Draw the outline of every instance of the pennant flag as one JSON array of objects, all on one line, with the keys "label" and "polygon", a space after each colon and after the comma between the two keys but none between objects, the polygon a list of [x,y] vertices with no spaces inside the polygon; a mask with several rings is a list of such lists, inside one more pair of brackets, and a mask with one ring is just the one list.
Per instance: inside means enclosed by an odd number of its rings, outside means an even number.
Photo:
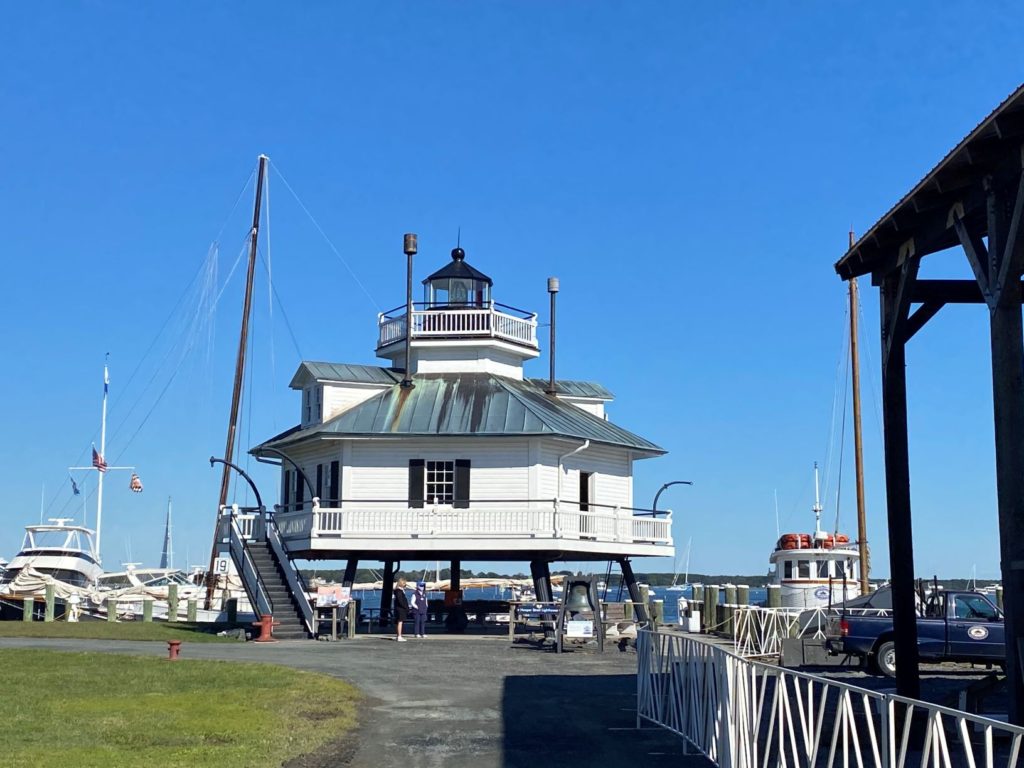
[{"label": "pennant flag", "polygon": [[70,480],[72,485],[73,495],[80,495],[80,490],[74,478],[69,475]]},{"label": "pennant flag", "polygon": [[96,449],[93,445],[92,452],[92,466],[101,472],[107,471],[107,463],[101,454]]},{"label": "pennant flag", "polygon": [[134,473],[132,473],[130,481],[130,491],[137,493],[141,493],[143,490],[143,485],[138,475]]}]

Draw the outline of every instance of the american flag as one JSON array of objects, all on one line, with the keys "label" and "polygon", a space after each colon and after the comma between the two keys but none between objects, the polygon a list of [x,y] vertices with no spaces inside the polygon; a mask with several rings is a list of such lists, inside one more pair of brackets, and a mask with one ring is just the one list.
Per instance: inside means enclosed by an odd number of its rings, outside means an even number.
[{"label": "american flag", "polygon": [[130,481],[130,491],[137,493],[141,493],[143,490],[143,485],[138,475],[134,473],[132,473]]},{"label": "american flag", "polygon": [[107,463],[101,454],[96,449],[93,445],[92,452],[92,466],[101,472],[107,471]]}]

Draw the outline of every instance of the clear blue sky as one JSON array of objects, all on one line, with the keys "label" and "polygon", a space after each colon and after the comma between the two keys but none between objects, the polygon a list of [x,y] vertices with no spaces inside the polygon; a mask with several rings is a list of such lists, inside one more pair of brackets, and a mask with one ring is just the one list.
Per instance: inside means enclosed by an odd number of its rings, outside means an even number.
[{"label": "clear blue sky", "polygon": [[[693,536],[692,571],[763,573],[775,535],[774,490],[784,530],[810,528],[811,462],[825,460],[845,315],[845,285],[833,274],[850,226],[864,230],[1019,82],[1021,17],[1009,3],[966,14],[930,4],[523,3],[221,4],[175,8],[107,3],[6,8],[0,34],[6,65],[0,72],[0,238],[3,268],[0,481],[5,492],[0,554],[13,556],[24,524],[37,519],[43,483],[50,515],[79,509],[63,480],[98,428],[103,355],[112,353],[111,460],[137,465],[147,488],[140,497],[127,492],[127,477],[111,475],[103,529],[105,561],[158,559],[166,496],[175,498],[177,564],[204,562],[209,549],[218,478],[205,459],[222,453],[241,296],[241,270],[227,284],[210,333],[187,330],[194,295],[172,312],[220,232],[219,281],[224,283],[246,234],[252,190],[231,210],[260,152],[266,152],[330,237],[367,292],[362,291],[275,174],[271,178],[270,254],[274,284],[304,358],[372,363],[376,312],[403,301],[402,232],[420,233],[419,277],[444,263],[460,226],[469,261],[492,276],[499,301],[542,310],[546,276],[560,276],[560,375],[600,381],[617,394],[612,419],[668,448],[669,456],[637,465],[636,503],[645,507],[662,481],[691,478],[697,485],[669,490],[680,548]],[[998,565],[987,322],[982,308],[947,308],[911,343],[909,362],[912,473],[918,574],[997,576]],[[265,274],[259,275],[251,395],[242,429],[249,445],[295,423],[300,404],[286,385],[300,358],[277,305],[271,323]],[[880,441],[876,295],[865,285],[865,430],[870,537],[876,574],[888,573]],[[851,451],[847,448],[841,509],[844,530],[854,531]],[[930,258],[929,274],[967,275],[962,255]],[[262,472],[266,496],[276,496],[275,475]],[[175,377],[149,419],[142,421],[175,370]]]}]

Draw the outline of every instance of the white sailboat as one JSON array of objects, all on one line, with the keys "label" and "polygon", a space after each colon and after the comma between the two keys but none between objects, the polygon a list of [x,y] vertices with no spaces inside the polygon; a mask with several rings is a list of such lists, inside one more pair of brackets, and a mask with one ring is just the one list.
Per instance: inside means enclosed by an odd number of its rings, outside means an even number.
[{"label": "white sailboat", "polygon": [[689,537],[685,554],[685,566],[684,579],[682,584],[677,584],[678,576],[678,565],[674,575],[673,580],[670,586],[666,588],[666,591],[673,592],[684,592],[692,588],[688,578],[689,566],[690,550],[692,542],[692,537]]}]

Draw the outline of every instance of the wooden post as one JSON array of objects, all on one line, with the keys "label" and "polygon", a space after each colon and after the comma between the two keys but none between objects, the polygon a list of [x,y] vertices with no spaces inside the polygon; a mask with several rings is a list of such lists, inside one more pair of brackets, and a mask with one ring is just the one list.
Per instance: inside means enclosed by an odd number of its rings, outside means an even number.
[{"label": "wooden post", "polygon": [[737,585],[737,601],[738,605],[745,606],[750,605],[750,589],[749,585]]},{"label": "wooden post", "polygon": [[717,631],[718,618],[717,613],[720,592],[719,585],[708,585],[705,590],[705,598],[704,631],[710,632]]},{"label": "wooden post", "polygon": [[229,598],[228,600],[224,601],[225,605],[227,621],[231,623],[237,623],[237,614],[238,598]]},{"label": "wooden post", "polygon": [[107,598],[106,602],[107,616],[107,623],[115,623],[117,620],[117,602],[116,598]]},{"label": "wooden post", "polygon": [[1019,661],[1019,644],[1024,638],[1024,511],[1024,335],[1022,329],[1020,282],[1015,274],[1001,290],[1000,303],[990,312],[991,333],[996,476],[1005,626],[1006,669],[1010,705],[1009,722],[1020,725],[1024,722],[1024,686]]},{"label": "wooden post", "polygon": [[781,607],[781,589],[780,585],[774,584],[767,584],[767,607],[772,608],[777,608]]},{"label": "wooden post", "polygon": [[737,601],[737,593],[736,586],[728,583],[725,587],[724,616],[724,621],[725,625],[724,630],[727,635],[731,637],[735,636],[735,629],[734,614]]},{"label": "wooden post", "polygon": [[187,621],[194,624],[197,620],[197,600],[191,597],[187,602]]},{"label": "wooden post", "polygon": [[995,590],[995,597],[997,606],[1003,611],[1004,605],[1004,590],[1002,586],[998,585]]},{"label": "wooden post", "polygon": [[916,260],[912,258],[899,270],[884,277],[881,287],[882,333],[882,395],[890,570],[892,590],[897,691],[899,695],[915,699],[920,697],[914,576],[913,535],[912,528],[907,414],[905,341],[901,316],[905,319],[904,301],[909,306],[909,299],[903,296],[909,289],[906,283],[916,277]]},{"label": "wooden post", "polygon": [[354,639],[356,635],[356,627],[358,620],[357,601],[351,598],[347,606],[346,623],[346,630],[345,635],[347,639]]},{"label": "wooden post", "polygon": [[142,619],[144,623],[151,623],[153,619],[153,599],[147,597],[143,599],[143,617]]},{"label": "wooden post", "polygon": [[23,600],[23,611],[22,620],[28,622],[33,621],[34,615],[34,597],[25,597]]},{"label": "wooden post", "polygon": [[358,559],[352,558],[346,562],[346,566],[343,577],[343,587],[351,589],[356,577],[358,564]]},{"label": "wooden post", "polygon": [[[859,556],[860,564],[860,586],[862,594],[869,594],[869,557],[866,522],[862,436],[862,420],[861,413],[858,314],[859,310],[858,287],[856,278],[851,278],[850,283],[850,341],[854,444]],[[851,230],[849,246],[853,246],[853,234]]]},{"label": "wooden post", "polygon": [[55,588],[53,584],[47,584],[45,587],[45,605],[44,622],[54,622],[55,597]]},{"label": "wooden post", "polygon": [[637,622],[644,623],[648,622],[648,613],[629,559],[625,557],[618,559],[623,580],[627,587],[634,610],[634,617]]},{"label": "wooden post", "polygon": [[168,611],[167,622],[178,622],[178,606],[179,602],[178,593],[178,584],[170,584],[168,588]]},{"label": "wooden post", "polygon": [[384,562],[384,568],[381,597],[379,626],[384,627],[390,624],[391,607],[394,591],[394,562],[389,560]]}]

